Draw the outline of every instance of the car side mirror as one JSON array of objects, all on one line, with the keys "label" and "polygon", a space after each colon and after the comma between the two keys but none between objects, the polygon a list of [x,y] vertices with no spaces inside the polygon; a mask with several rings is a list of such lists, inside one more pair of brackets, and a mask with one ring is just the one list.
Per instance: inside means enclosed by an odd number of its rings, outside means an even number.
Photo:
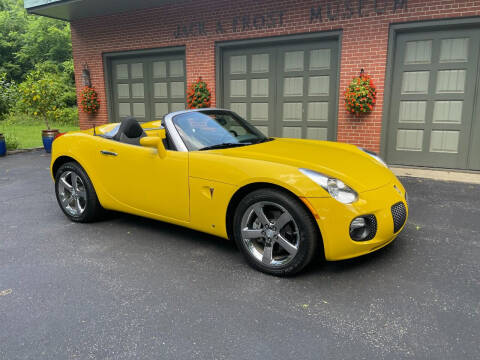
[{"label": "car side mirror", "polygon": [[158,153],[159,157],[163,159],[166,155],[166,150],[163,143],[163,139],[165,138],[165,130],[163,129],[159,131],[158,132],[157,136],[147,136],[140,139],[140,145],[143,146],[148,147],[157,148]]}]

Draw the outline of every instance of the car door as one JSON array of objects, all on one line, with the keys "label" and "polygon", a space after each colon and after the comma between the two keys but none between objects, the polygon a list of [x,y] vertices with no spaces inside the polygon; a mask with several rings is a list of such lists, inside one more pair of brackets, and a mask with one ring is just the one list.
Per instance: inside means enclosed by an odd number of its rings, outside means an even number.
[{"label": "car door", "polygon": [[96,167],[103,187],[107,193],[125,208],[119,209],[128,212],[145,212],[159,216],[180,221],[189,221],[188,159],[188,152],[167,151],[167,155],[163,158],[159,157],[156,149],[147,147],[127,144],[107,139],[101,139],[98,143]]}]

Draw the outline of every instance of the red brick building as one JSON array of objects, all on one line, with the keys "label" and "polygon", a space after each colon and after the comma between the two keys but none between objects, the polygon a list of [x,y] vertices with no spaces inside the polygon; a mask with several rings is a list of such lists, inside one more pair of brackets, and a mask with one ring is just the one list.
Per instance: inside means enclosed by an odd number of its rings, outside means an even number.
[{"label": "red brick building", "polygon": [[[64,19],[71,22],[75,69],[79,94],[83,86],[82,71],[86,64],[102,103],[100,112],[94,117],[80,113],[81,128],[91,127],[93,123],[117,122],[122,117],[132,115],[142,120],[160,119],[163,114],[185,107],[185,88],[200,76],[212,88],[213,106],[233,109],[269,135],[324,139],[353,143],[381,153],[389,163],[409,165],[480,170],[480,0],[309,0],[305,1],[245,0],[241,1],[217,0],[178,1],[68,0],[26,0],[25,5],[31,13]],[[344,90],[361,69],[371,75],[378,89],[377,103],[372,113],[359,118],[346,112],[343,99]]]}]

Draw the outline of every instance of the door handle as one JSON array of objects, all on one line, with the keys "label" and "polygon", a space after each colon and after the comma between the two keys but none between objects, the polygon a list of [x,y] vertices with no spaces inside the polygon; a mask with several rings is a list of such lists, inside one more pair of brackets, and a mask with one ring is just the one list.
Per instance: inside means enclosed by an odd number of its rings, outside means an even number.
[{"label": "door handle", "polygon": [[119,155],[117,153],[105,150],[101,150],[100,153],[104,155],[115,156]]}]

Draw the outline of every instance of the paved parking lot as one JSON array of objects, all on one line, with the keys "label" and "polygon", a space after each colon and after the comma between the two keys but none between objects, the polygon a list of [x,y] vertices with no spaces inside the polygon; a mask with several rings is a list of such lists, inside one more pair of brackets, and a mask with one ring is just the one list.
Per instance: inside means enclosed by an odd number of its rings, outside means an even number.
[{"label": "paved parking lot", "polygon": [[106,221],[89,225],[75,224],[68,221],[57,205],[48,171],[49,156],[39,151],[0,158],[0,359],[328,359],[416,358],[421,359],[477,359],[480,351],[480,185],[473,185],[402,178],[410,196],[411,216],[406,229],[394,243],[379,252],[357,259],[333,263],[317,262],[305,272],[294,278],[282,279],[264,275],[249,268],[231,242],[163,223],[117,213]]}]

